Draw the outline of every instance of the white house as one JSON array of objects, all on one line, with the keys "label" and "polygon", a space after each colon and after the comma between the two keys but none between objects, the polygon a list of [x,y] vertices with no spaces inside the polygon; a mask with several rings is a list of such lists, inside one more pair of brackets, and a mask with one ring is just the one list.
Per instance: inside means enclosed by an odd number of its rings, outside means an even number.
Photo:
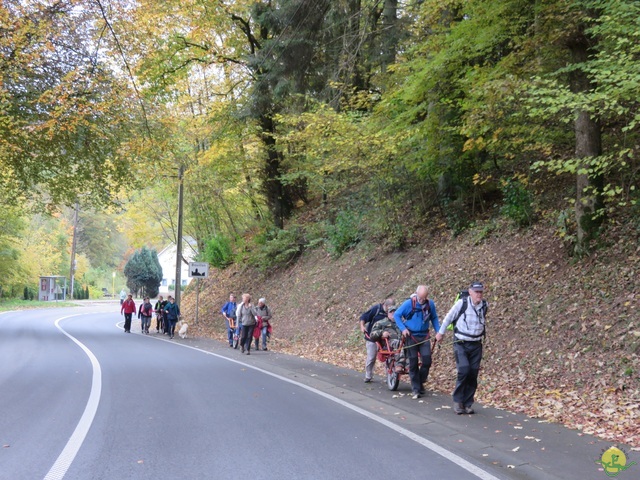
[{"label": "white house", "polygon": [[[171,243],[158,253],[158,260],[163,272],[163,278],[159,290],[159,294],[165,296],[174,291],[169,289],[169,286],[175,284],[176,276],[176,257],[177,249],[175,243]],[[197,248],[195,240],[191,238],[185,238],[183,241],[182,256],[189,262],[193,261],[197,253]],[[186,286],[193,280],[188,275],[188,264],[181,262],[181,284]]]}]

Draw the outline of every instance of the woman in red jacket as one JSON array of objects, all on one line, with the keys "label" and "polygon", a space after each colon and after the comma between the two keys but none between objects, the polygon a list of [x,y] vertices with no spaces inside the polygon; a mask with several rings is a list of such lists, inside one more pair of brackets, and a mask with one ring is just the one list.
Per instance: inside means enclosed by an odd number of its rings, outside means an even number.
[{"label": "woman in red jacket", "polygon": [[132,294],[129,294],[126,299],[123,303],[121,307],[121,314],[124,313],[125,318],[124,329],[125,333],[130,333],[131,323],[132,319],[132,315],[136,313],[136,308],[135,303],[132,299]]}]

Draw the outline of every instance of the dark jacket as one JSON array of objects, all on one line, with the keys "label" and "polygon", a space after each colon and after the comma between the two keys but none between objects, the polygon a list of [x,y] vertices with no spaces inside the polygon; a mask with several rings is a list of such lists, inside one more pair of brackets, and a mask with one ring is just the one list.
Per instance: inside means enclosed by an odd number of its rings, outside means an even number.
[{"label": "dark jacket", "polygon": [[387,314],[382,303],[373,306],[368,310],[361,315],[360,320],[364,322],[366,331],[365,339],[368,341],[374,341],[369,338],[372,329],[376,322],[387,317]]},{"label": "dark jacket", "polygon": [[180,311],[179,307],[175,302],[173,303],[169,302],[165,307],[164,310],[167,320],[172,321],[177,320],[179,315],[180,315]]}]

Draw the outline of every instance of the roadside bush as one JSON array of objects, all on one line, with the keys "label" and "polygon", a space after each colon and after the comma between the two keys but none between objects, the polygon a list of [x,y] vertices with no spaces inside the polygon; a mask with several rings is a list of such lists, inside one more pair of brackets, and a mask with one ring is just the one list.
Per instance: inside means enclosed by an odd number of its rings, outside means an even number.
[{"label": "roadside bush", "polygon": [[360,226],[362,216],[350,210],[342,210],[337,215],[334,223],[327,225],[326,230],[328,251],[336,258],[340,256],[346,251],[359,243],[362,238],[362,234]]},{"label": "roadside bush", "polygon": [[441,202],[441,204],[447,226],[451,230],[454,237],[456,237],[464,231],[470,225],[469,212],[462,199],[457,199],[451,200],[445,197]]},{"label": "roadside bush", "polygon": [[299,226],[294,226],[287,229],[270,229],[265,235],[260,237],[255,249],[251,253],[248,261],[264,273],[269,268],[286,265],[300,255],[304,249],[304,245],[302,231]]},{"label": "roadside bush", "polygon": [[518,174],[511,178],[502,181],[503,205],[501,209],[502,214],[513,221],[517,226],[522,227],[530,226],[534,219],[533,196],[527,187],[527,180],[525,176]]},{"label": "roadside bush", "polygon": [[228,238],[222,235],[216,235],[206,243],[204,255],[204,260],[216,268],[223,269],[233,262],[233,252],[231,242]]},{"label": "roadside bush", "polygon": [[24,287],[23,298],[25,300],[34,300],[36,296],[37,292],[36,291],[33,287],[26,286]]}]

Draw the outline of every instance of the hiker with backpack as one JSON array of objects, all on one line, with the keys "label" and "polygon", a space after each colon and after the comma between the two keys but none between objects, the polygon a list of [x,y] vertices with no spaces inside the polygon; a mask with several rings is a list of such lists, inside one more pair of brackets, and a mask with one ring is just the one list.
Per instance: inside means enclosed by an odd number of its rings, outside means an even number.
[{"label": "hiker with backpack", "polygon": [[157,301],[154,307],[156,314],[156,332],[159,333],[161,327],[164,334],[166,331],[164,316],[164,309],[169,301],[163,299],[163,296],[159,296]]},{"label": "hiker with backpack", "polygon": [[145,334],[149,334],[149,327],[151,323],[151,319],[153,311],[153,307],[150,301],[149,297],[144,297],[143,301],[140,305],[138,311],[138,317],[141,321],[141,333]]},{"label": "hiker with backpack", "polygon": [[227,330],[227,338],[230,347],[234,347],[234,337],[236,326],[236,312],[237,304],[235,295],[232,292],[229,296],[229,301],[224,304],[221,310],[222,315],[225,319]]},{"label": "hiker with backpack", "polygon": [[470,285],[468,292],[463,291],[460,296],[446,316],[436,335],[436,341],[441,341],[449,325],[453,325],[454,339],[453,345],[457,368],[457,379],[455,388],[453,392],[454,412],[459,415],[464,414],[473,414],[474,396],[477,388],[478,376],[483,350],[483,339],[485,335],[485,321],[488,305],[483,298],[484,285],[479,282],[475,282]]},{"label": "hiker with backpack", "polygon": [[256,307],[255,308],[255,313],[257,321],[253,336],[255,340],[255,350],[260,351],[259,345],[260,337],[262,340],[262,347],[263,351],[267,351],[267,340],[271,333],[272,329],[270,322],[272,315],[270,310],[266,303],[266,298],[260,298]]},{"label": "hiker with backpack", "polygon": [[[431,322],[435,331],[439,331],[440,327],[434,302],[428,298],[428,287],[424,285],[417,286],[416,292],[397,309],[394,315],[394,319],[404,338],[405,342],[406,355],[409,360],[409,373],[412,390],[412,398],[417,399],[425,393],[425,384],[428,378],[431,362],[431,345],[429,339],[429,327]],[[418,353],[423,364],[419,367]]]},{"label": "hiker with backpack", "polygon": [[374,305],[361,315],[359,321],[360,325],[360,329],[363,333],[365,338],[366,352],[365,374],[364,383],[371,383],[373,376],[373,372],[376,360],[378,346],[376,341],[370,338],[371,331],[376,322],[386,318],[388,309],[396,304],[394,298],[387,298],[384,302]]}]

